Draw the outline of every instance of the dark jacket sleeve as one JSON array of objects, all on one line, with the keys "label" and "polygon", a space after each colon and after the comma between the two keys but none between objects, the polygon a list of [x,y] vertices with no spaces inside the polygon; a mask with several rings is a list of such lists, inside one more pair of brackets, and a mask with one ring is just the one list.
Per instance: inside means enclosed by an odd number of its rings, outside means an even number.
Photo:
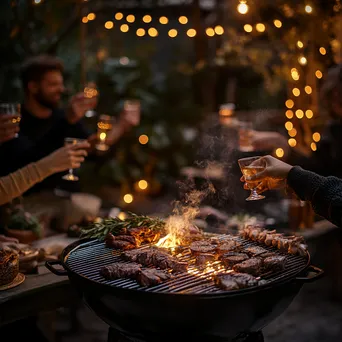
[{"label": "dark jacket sleeve", "polygon": [[296,193],[301,200],[306,200],[311,202],[315,212],[329,220],[338,226],[342,227],[342,180],[335,177],[324,177],[296,166],[291,169],[288,176],[288,184]]}]

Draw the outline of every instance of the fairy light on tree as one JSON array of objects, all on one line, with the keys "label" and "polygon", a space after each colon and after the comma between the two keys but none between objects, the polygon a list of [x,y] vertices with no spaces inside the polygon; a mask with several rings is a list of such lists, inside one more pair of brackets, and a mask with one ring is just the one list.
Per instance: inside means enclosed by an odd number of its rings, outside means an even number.
[{"label": "fairy light on tree", "polygon": [[142,19],[144,23],[150,23],[152,21],[152,17],[149,15],[144,15],[143,19]]},{"label": "fairy light on tree", "polygon": [[183,24],[184,25],[188,23],[188,18],[185,16],[180,16],[178,20],[179,20],[180,24]]},{"label": "fairy light on tree", "polygon": [[247,5],[246,1],[240,1],[240,2],[237,7],[238,14],[239,13],[243,15],[247,14],[249,10],[249,6]]},{"label": "fairy light on tree", "polygon": [[284,156],[284,150],[281,148],[277,148],[275,152],[276,156],[279,158],[285,157]]},{"label": "fairy light on tree", "polygon": [[266,28],[266,26],[262,23],[257,23],[256,26],[256,30],[261,33],[265,32]]},{"label": "fairy light on tree", "polygon": [[244,30],[248,33],[251,33],[253,30],[253,26],[249,24],[245,24],[244,26]]},{"label": "fairy light on tree", "polygon": [[196,30],[194,29],[188,29],[187,32],[187,36],[192,38],[196,36]]},{"label": "fairy light on tree", "polygon": [[163,16],[159,18],[160,25],[161,24],[165,25],[168,24],[169,20],[166,16],[165,16]]},{"label": "fairy light on tree", "polygon": [[124,16],[123,15],[121,12],[117,12],[114,17],[116,20],[122,20]]},{"label": "fairy light on tree", "polygon": [[283,24],[282,23],[280,20],[276,19],[277,20],[273,20],[275,21],[273,22],[275,27],[280,28],[281,28]]},{"label": "fairy light on tree", "polygon": [[134,199],[133,195],[129,193],[128,193],[124,195],[123,198],[124,202],[128,204],[132,203]]}]

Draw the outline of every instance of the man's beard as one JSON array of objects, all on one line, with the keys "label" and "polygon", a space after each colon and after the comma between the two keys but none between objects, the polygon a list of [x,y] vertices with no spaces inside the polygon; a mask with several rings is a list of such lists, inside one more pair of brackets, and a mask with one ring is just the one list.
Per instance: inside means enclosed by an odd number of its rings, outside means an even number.
[{"label": "man's beard", "polygon": [[59,107],[59,101],[55,102],[51,101],[47,99],[46,98],[42,93],[39,93],[35,95],[35,100],[41,105],[47,108],[52,110],[55,109]]}]

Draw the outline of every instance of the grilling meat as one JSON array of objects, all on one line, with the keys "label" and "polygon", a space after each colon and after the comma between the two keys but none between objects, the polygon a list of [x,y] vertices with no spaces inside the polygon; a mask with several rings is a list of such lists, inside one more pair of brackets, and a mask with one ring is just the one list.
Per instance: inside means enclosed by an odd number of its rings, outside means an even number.
[{"label": "grilling meat", "polygon": [[217,248],[217,253],[221,255],[234,251],[238,250],[241,246],[242,245],[238,242],[232,239],[232,240],[225,241],[224,243],[219,245]]},{"label": "grilling meat", "polygon": [[161,250],[154,248],[150,248],[152,249],[147,249],[131,251],[125,252],[122,254],[123,258],[130,261],[137,262],[143,265],[148,266],[152,265],[159,268],[164,269],[171,268],[175,272],[186,272],[188,267],[188,263],[180,261],[174,257]]},{"label": "grilling meat", "polygon": [[261,254],[269,252],[267,250],[261,247],[257,246],[251,246],[253,247],[249,247],[245,249],[245,252],[247,252],[247,254],[254,257],[255,256],[257,256]]},{"label": "grilling meat", "polygon": [[136,279],[138,283],[142,286],[151,286],[160,284],[163,281],[170,279],[170,275],[160,270],[154,269],[146,269],[144,270],[143,270],[138,274]]},{"label": "grilling meat", "polygon": [[116,249],[123,250],[132,249],[136,248],[136,244],[129,241],[126,241],[130,238],[134,239],[135,238],[130,236],[124,235],[120,236],[114,236],[113,234],[109,233],[105,238],[105,242],[106,246],[111,248]]},{"label": "grilling meat", "polygon": [[248,274],[256,276],[261,274],[262,272],[263,261],[259,258],[251,258],[233,266],[233,270],[236,272],[241,273],[248,273]]},{"label": "grilling meat", "polygon": [[249,257],[247,254],[243,253],[242,253],[230,252],[232,253],[223,254],[225,255],[221,256],[221,261],[224,265],[225,267],[230,268],[236,264],[240,263],[250,258]]},{"label": "grilling meat", "polygon": [[258,280],[254,277],[248,274],[234,273],[231,273],[227,274],[222,274],[215,276],[214,281],[217,286],[224,290],[228,291],[232,290],[236,290],[245,288],[255,286],[259,284]]},{"label": "grilling meat", "polygon": [[217,246],[209,240],[199,240],[201,241],[196,241],[192,243],[191,243],[189,247],[193,255],[204,254],[211,253],[215,253]]},{"label": "grilling meat", "polygon": [[217,260],[217,256],[216,254],[202,253],[203,254],[198,254],[196,257],[196,265],[202,266],[207,264],[209,262],[213,262]]},{"label": "grilling meat", "polygon": [[270,271],[274,272],[283,270],[285,267],[286,256],[271,256],[266,258],[263,261],[263,268],[266,272],[270,272]]},{"label": "grilling meat", "polygon": [[303,237],[295,236],[285,236],[276,232],[275,230],[271,231],[265,230],[258,227],[248,226],[241,231],[240,234],[243,238],[263,243],[267,246],[271,246],[275,247],[284,252],[291,254],[299,255],[304,256],[307,254],[307,247]]},{"label": "grilling meat", "polygon": [[118,262],[101,268],[100,273],[104,278],[108,280],[112,280],[122,278],[127,278],[135,280],[142,286],[150,286],[159,284],[163,281],[170,279],[171,276],[160,270],[152,269],[142,270],[140,265],[136,263],[132,263],[128,264]]},{"label": "grilling meat", "polygon": [[111,280],[121,278],[125,278],[136,279],[137,276],[141,271],[140,265],[133,263],[127,264],[118,262],[107,266],[105,266],[100,269],[100,273],[102,276],[108,280]]}]

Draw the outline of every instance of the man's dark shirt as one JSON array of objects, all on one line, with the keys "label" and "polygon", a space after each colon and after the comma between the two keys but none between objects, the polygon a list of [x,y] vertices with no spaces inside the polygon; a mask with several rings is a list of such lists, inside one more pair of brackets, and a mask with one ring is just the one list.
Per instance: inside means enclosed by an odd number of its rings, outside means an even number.
[{"label": "man's dark shirt", "polygon": [[[34,116],[22,106],[22,119],[20,123],[20,128],[19,137],[7,142],[0,146],[0,176],[4,176],[32,162],[35,162],[53,152],[64,145],[64,137],[70,137],[84,139],[88,138],[90,134],[81,122],[74,124],[69,124],[65,117],[65,112],[60,109],[53,110],[52,114],[49,118],[41,119]],[[53,189],[61,183],[61,174],[56,174],[49,177],[44,181],[38,184],[29,191],[34,192],[44,189]]]}]

